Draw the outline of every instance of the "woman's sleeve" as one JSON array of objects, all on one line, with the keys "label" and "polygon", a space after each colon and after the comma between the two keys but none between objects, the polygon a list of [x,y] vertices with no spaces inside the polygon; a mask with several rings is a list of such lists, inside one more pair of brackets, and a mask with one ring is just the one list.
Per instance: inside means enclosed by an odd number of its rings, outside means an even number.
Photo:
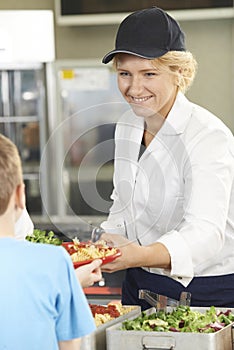
[{"label": "woman's sleeve", "polygon": [[122,213],[122,208],[116,190],[114,189],[112,193],[111,198],[113,201],[113,203],[110,209],[109,214],[109,215],[106,221],[102,222],[101,226],[106,232],[110,233],[114,233],[124,235],[126,235],[125,225]]},{"label": "woman's sleeve", "polygon": [[184,218],[178,229],[167,233],[158,240],[166,246],[169,251],[171,258],[171,267],[170,275],[190,281],[194,275],[194,269],[204,264],[217,255],[224,245],[225,239],[225,232],[233,183],[234,173],[234,164],[233,137],[220,130],[202,134],[200,138],[193,147],[189,150],[187,163],[184,169],[184,180],[185,184],[184,201]]}]

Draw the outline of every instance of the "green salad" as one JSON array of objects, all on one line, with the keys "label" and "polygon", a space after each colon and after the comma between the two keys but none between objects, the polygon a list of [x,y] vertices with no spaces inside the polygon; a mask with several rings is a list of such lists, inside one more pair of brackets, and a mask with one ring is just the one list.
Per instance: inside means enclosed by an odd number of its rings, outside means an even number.
[{"label": "green salad", "polygon": [[33,233],[32,235],[28,235],[24,238],[27,240],[36,243],[44,243],[56,245],[61,245],[63,241],[57,237],[55,235],[53,231],[49,231],[48,233],[45,231],[38,229],[34,229]]},{"label": "green salad", "polygon": [[159,311],[150,315],[146,315],[146,312],[142,312],[140,316],[133,320],[126,320],[122,325],[123,330],[147,331],[168,332],[185,332],[208,333],[212,333],[220,330],[226,326],[234,322],[234,315],[230,310],[224,311],[226,312],[216,310],[215,306],[211,306],[204,314],[198,311],[191,310],[191,308],[187,306],[179,306],[171,312]]}]

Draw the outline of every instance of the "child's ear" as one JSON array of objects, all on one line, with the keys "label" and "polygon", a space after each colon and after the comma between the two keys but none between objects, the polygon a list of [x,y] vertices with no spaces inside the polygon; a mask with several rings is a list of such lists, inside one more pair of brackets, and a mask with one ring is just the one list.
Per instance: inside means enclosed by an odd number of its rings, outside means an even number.
[{"label": "child's ear", "polygon": [[26,184],[22,183],[21,184],[17,186],[16,191],[16,206],[21,209],[24,209],[25,207],[25,185]]}]

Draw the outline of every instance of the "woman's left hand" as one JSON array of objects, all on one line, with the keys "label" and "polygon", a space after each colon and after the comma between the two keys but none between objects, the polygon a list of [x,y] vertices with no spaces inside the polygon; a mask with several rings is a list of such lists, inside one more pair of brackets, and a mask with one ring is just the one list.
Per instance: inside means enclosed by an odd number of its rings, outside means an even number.
[{"label": "woman's left hand", "polygon": [[169,252],[165,246],[159,242],[150,243],[152,244],[146,246],[142,246],[136,241],[130,241],[125,237],[118,234],[113,234],[105,233],[101,235],[101,240],[105,240],[108,245],[119,249],[121,253],[121,256],[116,258],[113,262],[105,264],[101,267],[101,271],[111,273],[117,271],[135,267],[150,267],[161,268],[169,270],[171,269],[171,260]]}]

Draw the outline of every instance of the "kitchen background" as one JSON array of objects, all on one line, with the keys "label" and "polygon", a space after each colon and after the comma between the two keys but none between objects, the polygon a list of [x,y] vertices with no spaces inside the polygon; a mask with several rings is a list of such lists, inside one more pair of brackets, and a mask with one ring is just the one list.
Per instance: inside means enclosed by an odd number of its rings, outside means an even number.
[{"label": "kitchen background", "polygon": [[[114,47],[114,40],[118,24],[126,14],[117,14],[101,18],[103,24],[93,24],[96,17],[91,18],[91,23],[80,24],[76,21],[57,17],[58,6],[54,0],[17,0],[0,1],[0,11],[5,10],[52,10],[53,17],[55,58],[46,63],[33,62],[27,66],[18,65],[12,66],[1,64],[0,84],[1,88],[0,93],[1,97],[0,110],[1,114],[0,131],[5,133],[15,141],[20,149],[23,163],[28,202],[28,209],[36,227],[43,229],[51,229],[60,234],[64,234],[70,238],[77,236],[82,240],[89,238],[92,227],[104,220],[111,204],[109,197],[112,189],[113,155],[113,142],[114,124],[119,115],[125,111],[126,107],[118,91],[111,65],[105,66],[100,63],[103,55]],[[231,1],[177,1],[175,16],[186,34],[187,47],[195,56],[199,64],[197,76],[193,85],[187,96],[193,101],[205,107],[218,116],[234,131],[233,113],[234,109],[234,9]],[[78,1],[87,11],[96,8],[97,12],[102,10],[102,5],[105,1]],[[123,276],[116,274],[113,278],[103,282],[111,288],[111,293],[119,293],[119,280]],[[154,4],[167,9],[173,1],[143,1],[138,4]],[[183,11],[179,8],[179,4],[202,8]],[[203,7],[219,4],[223,6],[208,10]],[[124,3],[129,5],[130,12],[136,9],[130,4],[137,1],[129,1]],[[61,1],[61,3],[69,5],[73,1]],[[10,104],[4,105],[7,96]],[[11,22],[9,26],[20,25]],[[8,85],[9,92],[4,91]]]}]

